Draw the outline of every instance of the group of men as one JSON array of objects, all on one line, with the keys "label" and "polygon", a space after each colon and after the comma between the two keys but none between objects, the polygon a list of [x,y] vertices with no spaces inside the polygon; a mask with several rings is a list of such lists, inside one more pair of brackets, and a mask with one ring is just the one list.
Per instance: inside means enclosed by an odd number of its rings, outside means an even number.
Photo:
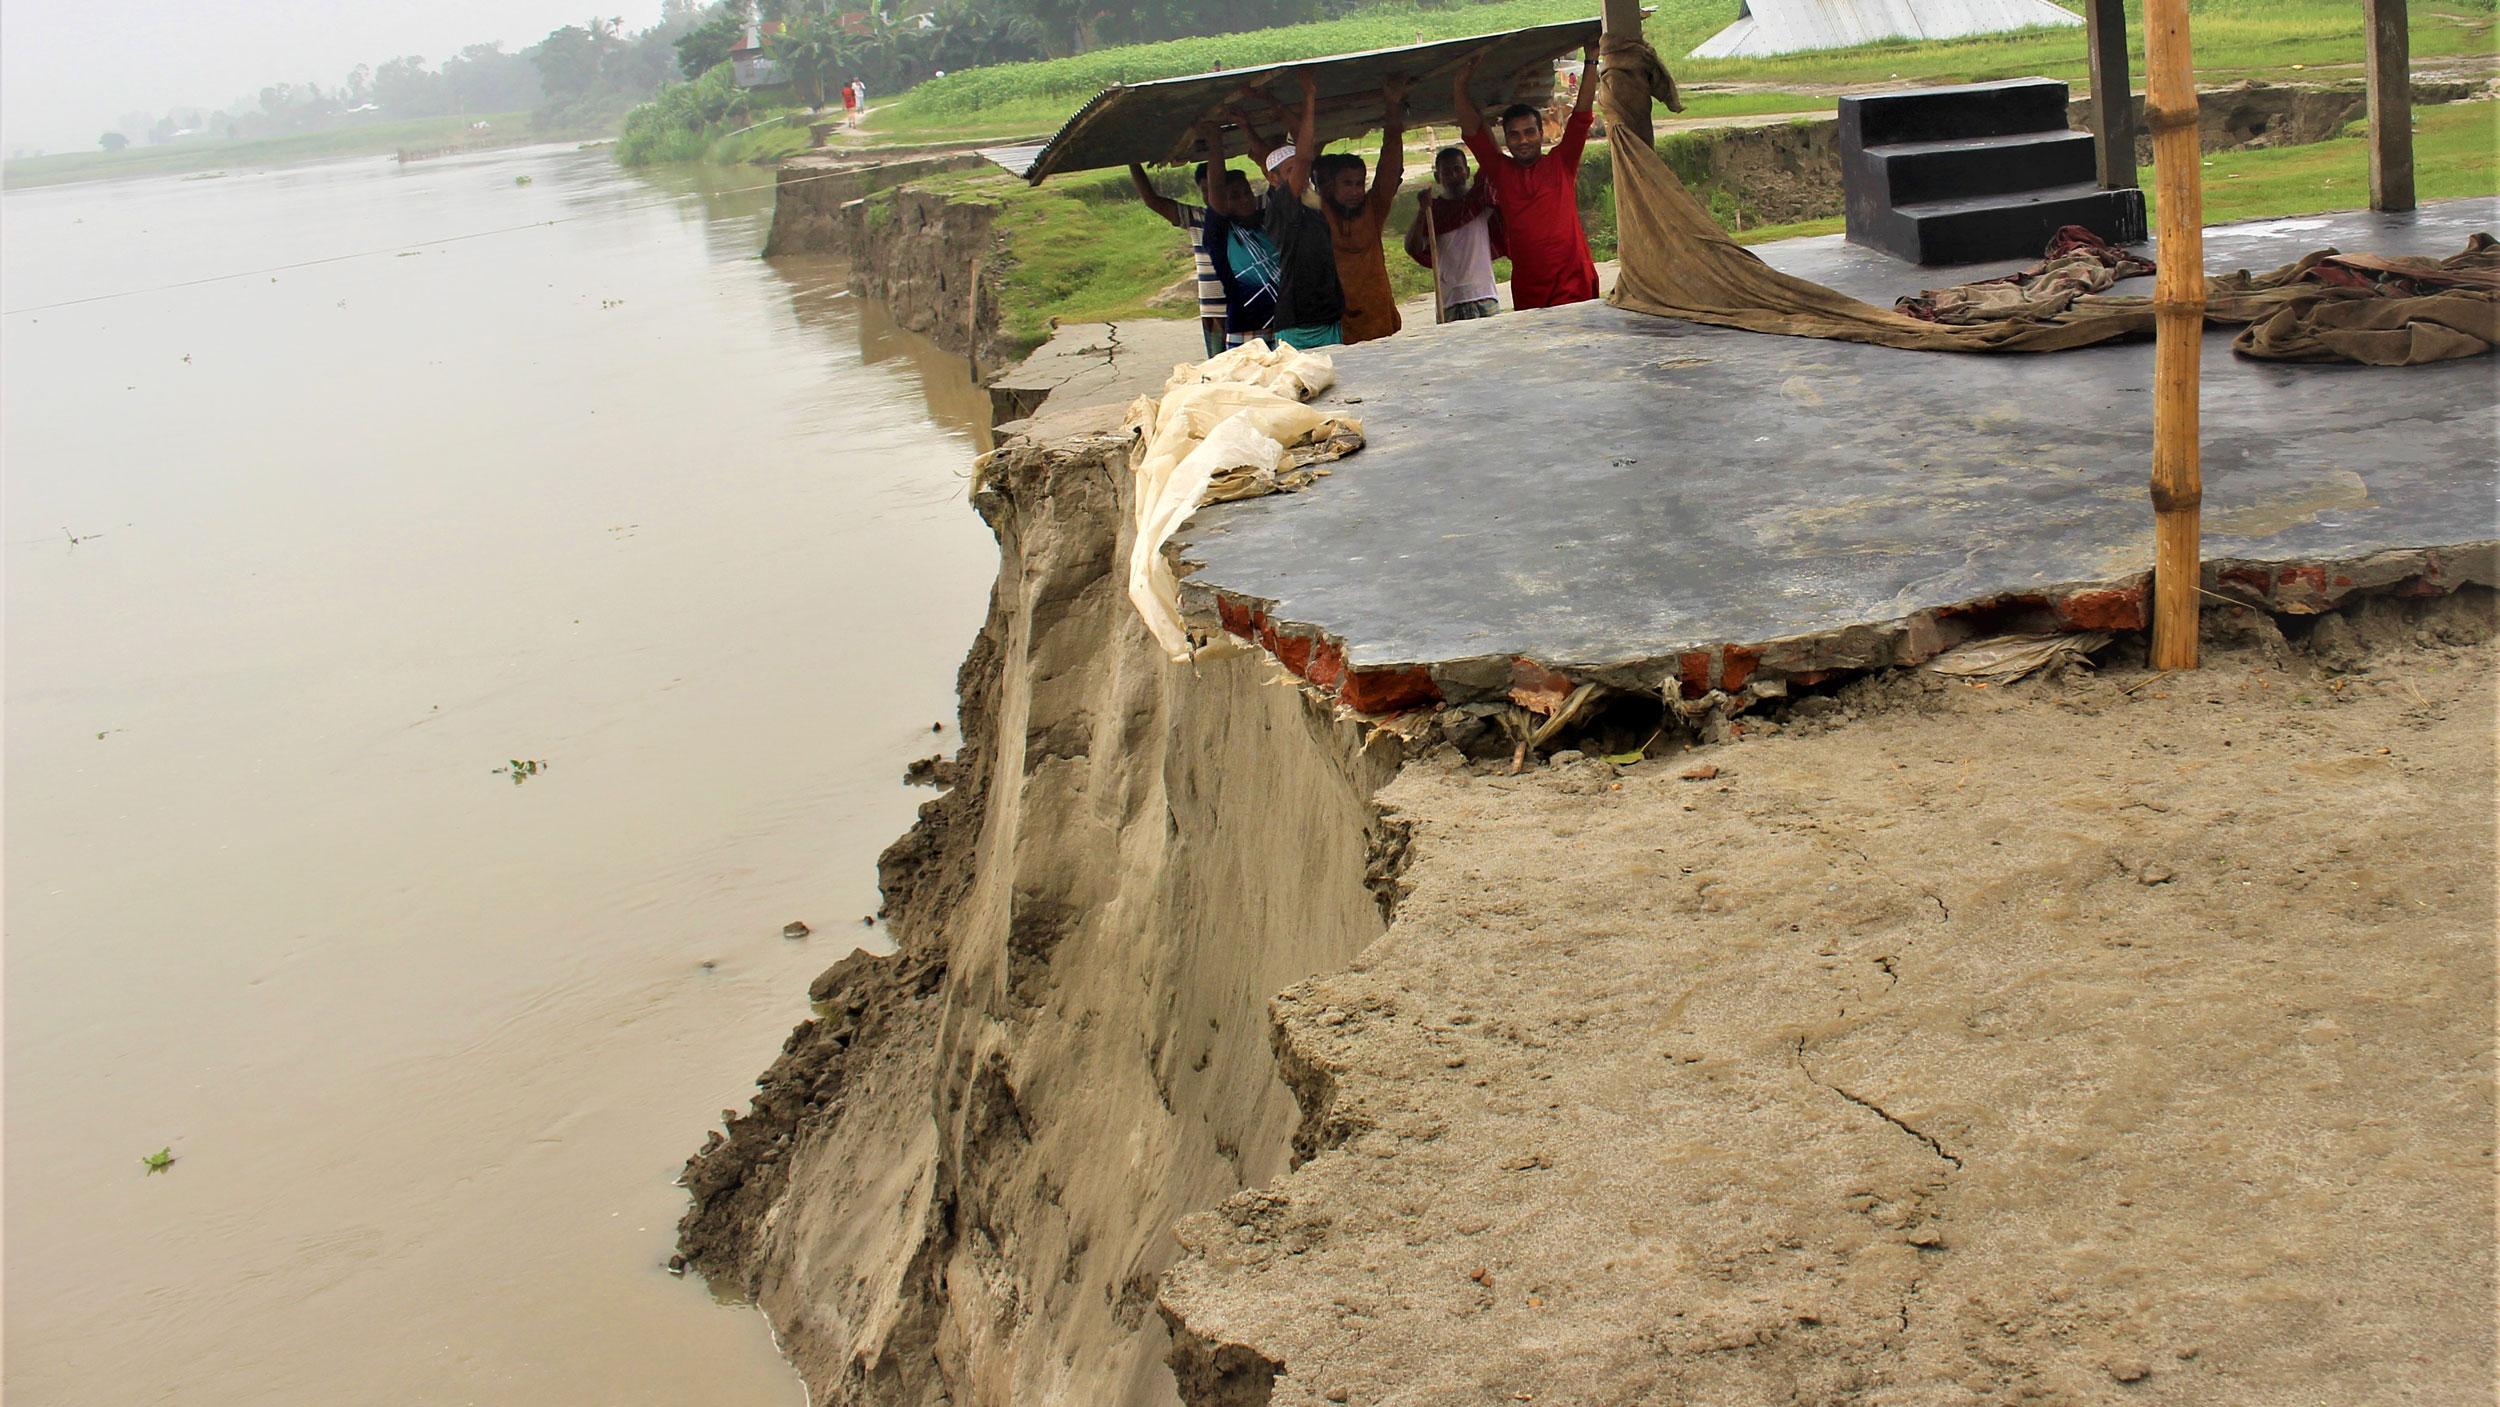
[{"label": "group of men", "polygon": [[[1265,177],[1264,191],[1254,191],[1249,175],[1228,165],[1217,124],[1203,129],[1210,156],[1192,173],[1205,205],[1193,205],[1158,194],[1142,166],[1131,164],[1130,177],[1146,204],[1190,236],[1207,354],[1259,337],[1304,349],[1365,341],[1394,334],[1402,327],[1384,252],[1383,233],[1402,180],[1405,78],[1392,78],[1383,86],[1383,142],[1373,169],[1358,156],[1316,151],[1317,92],[1307,75],[1296,74],[1303,98],[1297,115],[1268,100],[1260,116],[1226,110]],[[1543,114],[1526,103],[1499,114],[1499,147],[1469,89],[1480,55],[1453,75],[1454,105],[1466,150],[1446,147],[1435,156],[1433,179],[1402,242],[1408,256],[1436,271],[1443,320],[1477,319],[1499,312],[1493,260],[1510,258],[1513,307],[1527,310],[1595,298],[1598,280],[1577,205],[1577,176],[1590,127],[1595,84],[1585,80],[1558,142],[1548,149]],[[1259,117],[1269,118],[1280,137],[1269,141]],[[1587,72],[1594,72],[1594,49],[1583,56]],[[1467,152],[1480,164],[1471,179]]]}]

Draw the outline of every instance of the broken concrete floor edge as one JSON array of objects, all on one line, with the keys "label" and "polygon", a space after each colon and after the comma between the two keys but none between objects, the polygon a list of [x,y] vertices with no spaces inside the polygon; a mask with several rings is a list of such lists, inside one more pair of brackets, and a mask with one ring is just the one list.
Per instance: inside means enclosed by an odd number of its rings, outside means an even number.
[{"label": "broken concrete floor edge", "polygon": [[[1925,608],[1900,617],[1762,641],[1664,643],[1653,653],[1619,661],[1546,661],[1506,652],[1431,662],[1365,660],[1321,624],[1278,618],[1276,603],[1184,580],[1182,592],[1195,624],[1258,645],[1291,673],[1357,714],[1387,715],[1422,708],[1502,700],[1516,687],[1569,689],[1582,681],[1625,693],[1664,693],[1669,683],[1688,702],[1717,691],[1729,698],[1729,711],[1847,676],[1888,667],[1914,667],[1967,640],[2001,632],[2143,631],[2150,626],[2150,573],[2141,570],[2119,577],[2073,582]],[[2441,597],[2464,585],[2500,586],[2500,540],[2381,550],[2346,559],[2213,558],[2203,564],[2201,589],[2208,603],[2241,605],[2283,616],[2314,616],[2371,593],[2413,598]]]}]

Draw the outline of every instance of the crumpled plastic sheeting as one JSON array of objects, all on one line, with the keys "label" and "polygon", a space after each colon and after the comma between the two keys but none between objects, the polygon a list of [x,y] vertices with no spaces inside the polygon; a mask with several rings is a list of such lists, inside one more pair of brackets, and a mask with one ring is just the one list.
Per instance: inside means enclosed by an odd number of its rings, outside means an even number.
[{"label": "crumpled plastic sheeting", "polygon": [[1307,400],[1334,385],[1333,363],[1327,355],[1254,339],[1204,362],[1179,364],[1166,384],[1166,392],[1181,386],[1209,382],[1239,382],[1261,385],[1293,395],[1297,400]]},{"label": "crumpled plastic sheeting", "polygon": [[1177,585],[1163,548],[1199,506],[1306,487],[1319,473],[1313,466],[1361,447],[1360,422],[1323,414],[1302,403],[1334,383],[1333,365],[1326,356],[1252,341],[1197,366],[1179,366],[1159,397],[1135,401],[1126,422],[1136,438],[1131,453],[1137,503],[1126,590],[1155,641],[1176,661],[1190,657],[1190,643],[1181,618]]},{"label": "crumpled plastic sheeting", "polygon": [[2082,632],[2065,634],[2012,634],[1964,643],[1937,656],[1923,666],[1930,672],[1977,682],[2010,683],[2058,663],[2080,661],[2088,664],[2090,654],[2106,646],[2113,637],[2108,632]]}]

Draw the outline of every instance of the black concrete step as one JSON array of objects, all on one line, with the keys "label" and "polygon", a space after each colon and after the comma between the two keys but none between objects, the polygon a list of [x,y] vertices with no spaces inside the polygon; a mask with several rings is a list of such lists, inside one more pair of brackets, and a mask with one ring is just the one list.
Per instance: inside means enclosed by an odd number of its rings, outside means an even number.
[{"label": "black concrete step", "polygon": [[1895,144],[2011,135],[2028,132],[2064,130],[2067,125],[2068,85],[2039,77],[2005,81],[1843,97],[1838,105],[1840,147],[1843,151]]},{"label": "black concrete step", "polygon": [[2089,132],[2047,130],[1986,137],[1889,144],[1867,148],[1863,155],[1877,186],[1895,207],[1943,199],[1995,195],[2095,180],[2095,140]]},{"label": "black concrete step", "polygon": [[2087,181],[2029,191],[1935,200],[1897,206],[1862,240],[1854,230],[1851,237],[1920,264],[1960,264],[2039,255],[2059,227],[2077,224],[2115,243],[2136,243],[2146,237],[2145,208],[2141,190],[2104,191]]}]

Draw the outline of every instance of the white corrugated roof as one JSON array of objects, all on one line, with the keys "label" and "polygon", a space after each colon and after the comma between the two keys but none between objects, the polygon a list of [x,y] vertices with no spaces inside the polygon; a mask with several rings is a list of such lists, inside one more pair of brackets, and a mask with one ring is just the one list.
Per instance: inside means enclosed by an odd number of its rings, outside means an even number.
[{"label": "white corrugated roof", "polygon": [[2049,0],[1744,0],[1737,21],[1690,52],[1694,58],[1756,57],[1811,50],[1842,48],[1888,39],[1946,39],[2043,26],[2080,26],[2083,19]]}]

